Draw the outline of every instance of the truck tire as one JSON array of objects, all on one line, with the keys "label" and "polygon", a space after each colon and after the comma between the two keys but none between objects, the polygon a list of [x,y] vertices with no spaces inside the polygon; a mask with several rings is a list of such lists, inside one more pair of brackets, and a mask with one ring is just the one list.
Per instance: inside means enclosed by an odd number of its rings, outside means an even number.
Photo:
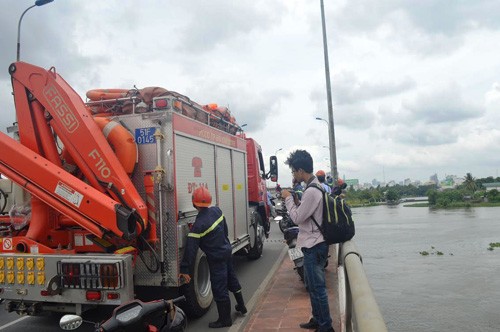
[{"label": "truck tire", "polygon": [[255,260],[261,257],[263,251],[264,239],[264,231],[262,223],[262,217],[257,213],[253,213],[253,222],[250,228],[250,232],[253,232],[254,240],[253,246],[250,242],[250,247],[247,256],[247,258],[251,260]]},{"label": "truck tire", "polygon": [[189,284],[182,286],[181,290],[186,299],[186,300],[179,304],[190,318],[197,318],[203,316],[208,311],[213,300],[213,295],[210,280],[210,274],[209,267],[206,255],[199,249],[191,270],[193,273],[191,281]]}]

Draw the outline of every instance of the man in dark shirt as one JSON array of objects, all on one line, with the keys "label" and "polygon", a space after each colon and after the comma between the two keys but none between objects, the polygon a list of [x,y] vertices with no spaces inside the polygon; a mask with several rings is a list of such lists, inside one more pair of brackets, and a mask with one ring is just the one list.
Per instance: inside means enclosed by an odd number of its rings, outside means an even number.
[{"label": "man in dark shirt", "polygon": [[193,206],[199,211],[192,228],[189,233],[183,259],[181,265],[181,275],[189,284],[192,267],[199,247],[206,255],[209,266],[212,289],[219,316],[217,321],[208,323],[210,328],[215,328],[228,327],[232,325],[231,312],[231,305],[228,290],[233,293],[237,302],[235,309],[244,315],[247,312],[241,292],[241,287],[232,266],[232,249],[231,244],[228,238],[228,230],[225,218],[220,209],[214,206],[211,207],[212,197],[208,189],[204,187],[199,187],[193,193],[192,198]]},{"label": "man in dark shirt", "polygon": [[304,189],[302,185],[301,186],[301,182],[297,180],[293,177],[292,180],[293,190],[297,195],[299,201],[301,200]]}]

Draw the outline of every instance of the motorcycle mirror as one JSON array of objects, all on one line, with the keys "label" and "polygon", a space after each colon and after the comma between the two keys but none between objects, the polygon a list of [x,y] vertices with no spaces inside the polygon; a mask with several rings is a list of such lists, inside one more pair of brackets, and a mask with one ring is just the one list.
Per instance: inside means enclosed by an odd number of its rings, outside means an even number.
[{"label": "motorcycle mirror", "polygon": [[69,314],[70,315],[64,315],[60,320],[59,324],[62,330],[74,330],[78,328],[82,325],[83,321],[82,317],[81,317],[77,315],[73,315]]},{"label": "motorcycle mirror", "polygon": [[278,180],[278,170],[277,157],[275,156],[271,156],[270,159],[270,166],[269,177],[267,178],[270,178],[272,182],[277,182]]}]

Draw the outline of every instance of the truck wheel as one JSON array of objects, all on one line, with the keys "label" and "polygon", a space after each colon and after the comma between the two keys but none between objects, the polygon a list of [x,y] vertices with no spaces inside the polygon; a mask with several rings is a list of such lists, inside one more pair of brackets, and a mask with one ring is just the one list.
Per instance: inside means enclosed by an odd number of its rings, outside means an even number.
[{"label": "truck wheel", "polygon": [[198,250],[197,255],[192,268],[193,273],[191,281],[189,284],[182,287],[182,292],[186,299],[181,305],[182,308],[190,318],[197,318],[203,316],[208,311],[213,300],[213,295],[210,280],[210,274],[209,267],[206,255],[200,250]]},{"label": "truck wheel", "polygon": [[264,239],[264,230],[262,224],[262,220],[259,214],[255,212],[254,217],[254,221],[251,227],[250,231],[253,232],[254,239],[253,247],[250,243],[250,248],[248,252],[247,258],[251,260],[257,259],[261,257],[263,251]]}]

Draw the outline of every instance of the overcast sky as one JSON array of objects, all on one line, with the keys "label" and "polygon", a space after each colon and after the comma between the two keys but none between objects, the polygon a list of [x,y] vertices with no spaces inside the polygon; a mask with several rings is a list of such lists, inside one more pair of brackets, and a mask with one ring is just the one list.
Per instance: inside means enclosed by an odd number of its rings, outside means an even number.
[{"label": "overcast sky", "polygon": [[[329,170],[328,125],[315,117],[328,119],[319,0],[191,0],[175,1],[56,0],[48,5],[31,9],[23,18],[21,40],[21,60],[46,68],[55,66],[59,74],[84,98],[86,91],[93,88],[124,88],[158,86],[181,93],[202,104],[211,103],[228,106],[240,125],[246,124],[246,133],[262,145],[266,158],[279,149],[280,184],[288,185],[291,180],[290,170],[283,163],[290,152],[296,149],[306,149],[313,155],[316,169]],[[488,0],[453,1],[431,0],[327,1],[325,5],[339,176],[349,179],[356,178],[363,182],[411,179],[425,181],[436,172],[441,180],[447,175],[465,176],[468,171],[475,177],[499,176],[500,154],[500,1]],[[15,60],[17,23],[21,14],[35,0],[0,0],[0,111],[0,129],[5,132],[15,119],[8,66]]]}]

